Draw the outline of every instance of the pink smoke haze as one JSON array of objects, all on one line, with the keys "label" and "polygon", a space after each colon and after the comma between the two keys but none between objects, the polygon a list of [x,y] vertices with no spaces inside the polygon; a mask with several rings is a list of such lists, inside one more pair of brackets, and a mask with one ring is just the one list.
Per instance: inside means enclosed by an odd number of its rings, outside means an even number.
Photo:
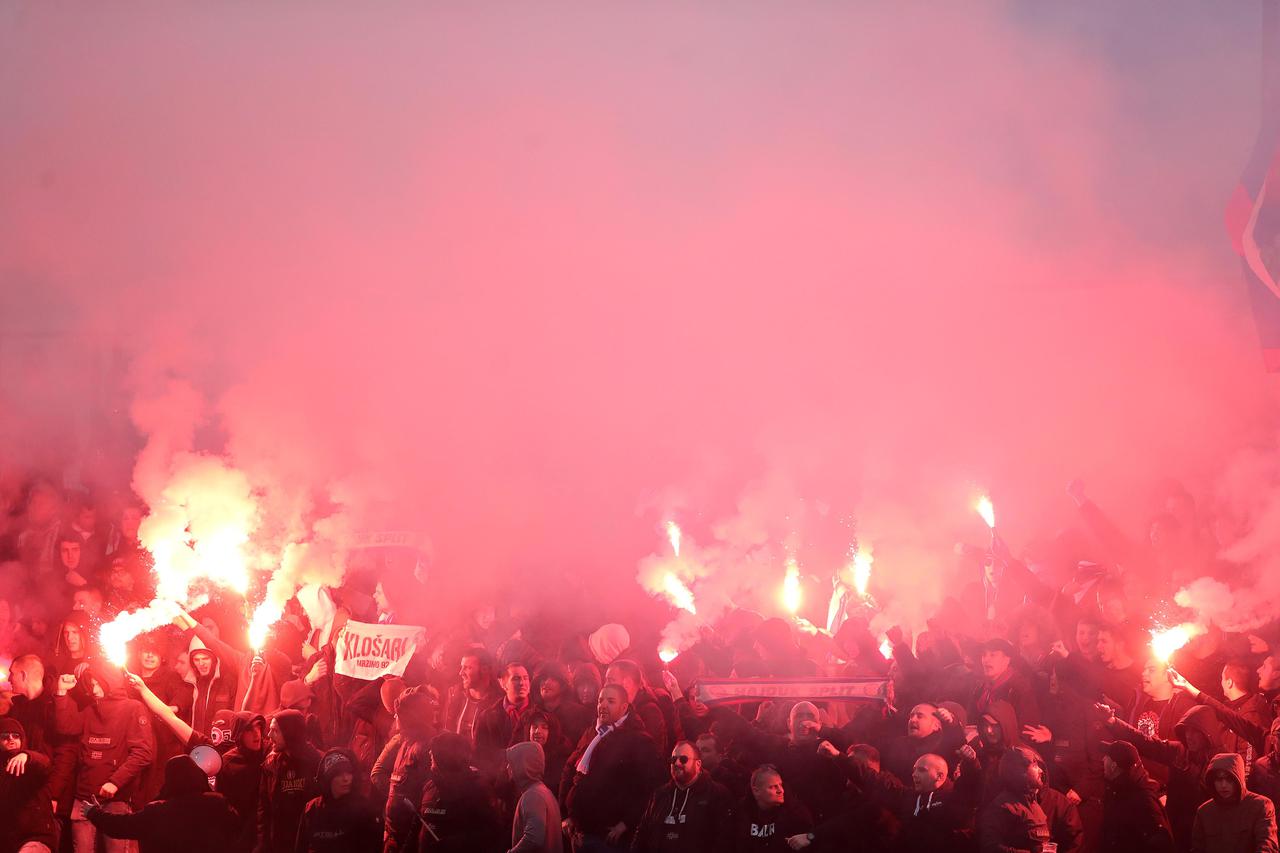
[{"label": "pink smoke haze", "polygon": [[[334,543],[361,529],[423,529],[432,539],[435,579],[473,596],[525,596],[599,595],[618,611],[648,602],[636,576],[671,559],[667,520],[685,533],[680,577],[702,604],[750,603],[774,613],[788,552],[815,589],[846,561],[854,534],[875,552],[872,592],[906,622],[920,617],[954,565],[952,544],[989,537],[973,500],[990,493],[1003,536],[1018,549],[1074,520],[1063,486],[1074,476],[1130,524],[1145,517],[1150,488],[1167,476],[1246,506],[1268,499],[1272,477],[1217,479],[1245,451],[1274,467],[1272,398],[1221,214],[1256,129],[1257,10],[1187,7],[1179,23],[1165,22],[1162,5],[1096,3],[1054,15],[1002,3],[863,8],[862,4],[374,4],[12,4],[0,16],[0,447],[4,467],[32,464],[106,426],[114,444],[89,449],[86,476],[165,480],[183,450],[217,452],[248,475],[265,529],[281,547],[329,525]],[[823,624],[826,603],[806,593],[805,615]],[[1169,50],[1152,54],[1152,26]]]}]

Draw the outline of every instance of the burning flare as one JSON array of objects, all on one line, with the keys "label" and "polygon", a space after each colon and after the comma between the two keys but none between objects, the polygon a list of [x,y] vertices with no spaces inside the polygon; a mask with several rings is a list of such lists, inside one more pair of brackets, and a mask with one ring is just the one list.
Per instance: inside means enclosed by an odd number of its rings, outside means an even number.
[{"label": "burning flare", "polygon": [[796,615],[802,603],[802,592],[800,580],[799,566],[794,558],[788,558],[785,577],[781,593],[782,604],[791,615]]},{"label": "burning flare", "polygon": [[866,598],[872,570],[873,557],[869,549],[860,548],[854,557],[853,576],[855,589],[859,596]]},{"label": "burning flare", "polygon": [[1194,623],[1184,623],[1175,627],[1167,629],[1152,628],[1151,633],[1151,647],[1154,656],[1163,663],[1167,663],[1173,653],[1184,646],[1196,636],[1204,632],[1204,628]]},{"label": "burning flare", "polygon": [[988,496],[984,495],[977,500],[975,507],[977,513],[981,516],[988,527],[994,529],[995,527],[995,515],[993,503]]},{"label": "burning flare", "polygon": [[887,660],[892,660],[893,656],[893,647],[886,635],[882,640],[879,646],[879,650],[882,656]]},{"label": "burning flare", "polygon": [[677,650],[670,648],[663,648],[659,650],[658,655],[663,664],[669,664],[677,657],[679,653]]},{"label": "burning flare", "polygon": [[675,556],[679,557],[682,537],[682,533],[681,529],[675,521],[667,521],[666,526],[667,536],[673,552]]},{"label": "burning flare", "polygon": [[663,579],[663,592],[670,602],[675,606],[692,614],[696,614],[695,600],[692,591],[681,579],[671,572],[665,572]]}]

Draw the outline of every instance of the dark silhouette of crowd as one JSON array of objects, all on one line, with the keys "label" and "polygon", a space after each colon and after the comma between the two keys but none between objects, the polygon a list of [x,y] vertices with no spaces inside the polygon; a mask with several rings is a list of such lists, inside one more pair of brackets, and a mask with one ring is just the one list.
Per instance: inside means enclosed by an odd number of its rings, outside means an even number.
[{"label": "dark silhouette of crowd", "polygon": [[[214,589],[207,604],[131,641],[125,666],[111,662],[100,646],[100,625],[151,600],[152,562],[137,536],[148,509],[135,501],[93,497],[34,479],[15,495],[0,532],[0,654],[7,690],[0,699],[0,851],[240,851],[246,853],[619,850],[709,853],[785,850],[981,853],[1278,853],[1274,799],[1280,792],[1280,624],[1259,625],[1241,634],[1209,623],[1166,661],[1152,653],[1151,631],[1198,616],[1172,607],[1173,592],[1199,577],[1232,581],[1209,520],[1181,488],[1168,489],[1143,536],[1129,537],[1075,482],[1067,490],[1079,513],[1075,531],[1015,556],[1001,539],[957,550],[962,580],[923,625],[875,634],[876,603],[839,586],[823,630],[738,608],[714,620],[667,665],[658,658],[657,626],[609,621],[550,625],[489,600],[441,613],[422,574],[373,563],[322,594],[323,608],[293,600],[261,649],[249,648],[243,599]],[[337,645],[350,621],[423,626],[426,634],[401,674],[362,679],[339,674]],[[832,678],[869,687],[869,697],[832,700],[821,688]],[[727,679],[743,696],[714,702],[699,688],[710,679]]]}]

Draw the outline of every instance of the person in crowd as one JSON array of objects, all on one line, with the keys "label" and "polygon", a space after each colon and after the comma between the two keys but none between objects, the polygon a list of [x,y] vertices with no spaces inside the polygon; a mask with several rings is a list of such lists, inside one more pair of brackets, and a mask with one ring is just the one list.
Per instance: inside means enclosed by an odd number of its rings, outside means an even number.
[{"label": "person in crowd", "polygon": [[824,728],[820,721],[820,712],[812,702],[802,701],[792,705],[787,718],[787,733],[785,737],[757,734],[752,738],[759,752],[789,780],[788,787],[791,797],[803,805],[816,821],[823,821],[834,815],[842,799],[844,787],[844,774],[828,753],[819,748],[822,738],[840,739],[839,733],[829,727]]},{"label": "person in crowd", "polygon": [[732,837],[732,821],[733,799],[729,791],[710,777],[703,768],[696,746],[686,741],[681,741],[673,748],[670,758],[670,781],[655,791],[639,826],[632,848],[636,853],[723,853],[728,850]]},{"label": "person in crowd", "polygon": [[725,749],[719,737],[714,733],[709,731],[697,736],[696,745],[704,771],[710,774],[712,779],[716,781],[732,792],[746,790],[749,783],[749,775],[742,765],[726,754]]},{"label": "person in crowd", "polygon": [[82,611],[70,611],[63,619],[57,629],[56,640],[51,661],[53,671],[59,675],[75,672],[80,665],[88,663],[92,660],[94,650],[92,646],[89,619]]},{"label": "person in crowd", "polygon": [[1016,651],[1008,639],[994,638],[983,644],[981,656],[981,667],[984,680],[973,701],[970,719],[976,719],[988,709],[993,702],[1006,701],[1013,707],[1016,727],[1039,725],[1041,718],[1038,702],[1033,689],[1027,678],[1013,667]]},{"label": "person in crowd", "polygon": [[1205,778],[1212,796],[1197,809],[1194,820],[1191,845],[1192,853],[1274,853],[1278,851],[1276,815],[1273,803],[1265,797],[1248,790],[1246,785],[1244,761],[1236,752],[1214,755],[1206,770]]},{"label": "person in crowd", "polygon": [[463,853],[495,849],[504,836],[502,820],[493,800],[489,784],[471,765],[471,747],[463,736],[450,732],[441,732],[430,740],[431,771],[423,788],[420,810],[421,823],[417,849],[422,852]]},{"label": "person in crowd", "polygon": [[1142,758],[1161,762],[1169,768],[1166,808],[1176,849],[1182,851],[1190,849],[1191,834],[1197,808],[1210,796],[1205,783],[1204,774],[1213,756],[1220,752],[1223,728],[1213,709],[1201,704],[1190,709],[1176,726],[1174,740],[1165,740],[1147,736],[1115,717],[1114,708],[1099,704],[1097,710],[1114,736],[1133,744]]},{"label": "person in crowd", "polygon": [[964,743],[964,732],[962,727],[953,723],[945,726],[937,706],[927,703],[921,703],[912,707],[906,717],[904,735],[897,736],[888,741],[883,752],[883,763],[885,770],[893,774],[906,785],[912,778],[915,764],[920,757],[927,754],[952,755]]},{"label": "person in crowd", "polygon": [[601,688],[597,706],[597,728],[586,731],[566,766],[561,798],[568,811],[566,830],[574,841],[574,853],[626,848],[639,823],[650,796],[662,779],[661,761],[657,746],[638,715],[632,713],[625,688],[618,684],[608,684]]},{"label": "person in crowd", "polygon": [[734,811],[731,850],[735,853],[758,853],[762,851],[782,851],[790,849],[787,839],[802,835],[807,842],[814,826],[812,817],[803,805],[787,797],[782,776],[774,765],[765,764],[756,768],[751,775],[749,794]]},{"label": "person in crowd", "polygon": [[1105,702],[1110,701],[1122,708],[1127,717],[1138,700],[1143,664],[1138,658],[1141,643],[1132,627],[1126,624],[1107,624],[1100,625],[1097,642],[1098,658],[1103,667],[1101,675],[1101,686]]},{"label": "person in crowd", "polygon": [[1173,840],[1166,814],[1157,792],[1157,786],[1147,773],[1137,749],[1127,741],[1119,740],[1110,743],[1103,758],[1103,771],[1106,782],[1099,853],[1172,853]]},{"label": "person in crowd", "polygon": [[[102,810],[111,814],[129,814],[131,799],[144,770],[154,758],[154,740],[149,715],[141,702],[128,698],[123,674],[118,668],[96,662],[86,669],[82,677],[69,673],[60,675],[54,702],[56,731],[60,735],[77,738],[79,744],[74,792],[75,802],[71,812],[72,839],[76,853],[93,853],[97,839],[97,825],[88,821],[85,810],[90,802],[102,801]],[[109,851],[127,852],[129,844],[109,838],[104,846]],[[78,690],[79,696],[68,695],[74,689]]]},{"label": "person in crowd", "polygon": [[356,783],[358,765],[353,754],[346,750],[334,748],[327,751],[321,758],[317,773],[317,785],[321,793],[306,804],[299,826],[293,853],[378,853],[382,850],[383,835],[381,815],[378,808],[358,790]]},{"label": "person in crowd", "polygon": [[50,789],[52,763],[47,755],[27,745],[26,732],[21,722],[11,717],[0,718],[0,850],[27,853],[49,853],[58,849],[59,829],[54,817]]},{"label": "person in crowd", "polygon": [[1041,755],[1033,750],[1037,762],[1040,766],[1041,776],[1044,781],[1037,792],[1036,799],[1045,814],[1051,841],[1057,844],[1059,853],[1082,853],[1085,841],[1082,821],[1075,800],[1049,784],[1049,768]]},{"label": "person in crowd", "polygon": [[630,633],[626,627],[617,623],[607,623],[588,636],[587,644],[594,662],[601,668],[608,666],[618,659],[624,657],[631,645]]},{"label": "person in crowd", "polygon": [[545,768],[541,779],[552,791],[558,791],[563,777],[563,772],[572,748],[559,729],[559,720],[554,714],[535,705],[523,715],[518,723],[515,738],[518,742],[536,742],[543,750]]},{"label": "person in crowd", "polygon": [[156,799],[137,813],[115,812],[95,804],[86,809],[86,820],[101,834],[116,843],[128,840],[138,840],[141,853],[167,853],[171,851],[190,851],[194,853],[221,853],[227,849],[235,831],[237,818],[222,795],[211,791],[207,775],[188,755],[170,757],[165,766],[164,783]]},{"label": "person in crowd", "polygon": [[[174,712],[180,714],[187,710],[186,705],[191,699],[190,689],[170,667],[164,667],[162,643],[159,637],[148,634],[136,638],[132,644],[133,672],[139,675],[150,691]],[[185,741],[179,740],[172,728],[153,714],[152,729],[155,739],[155,755],[140,784],[138,802],[146,803],[155,798],[164,782],[164,772],[168,759],[184,752]]]},{"label": "person in crowd", "polygon": [[75,763],[76,750],[69,740],[58,735],[56,730],[54,702],[57,680],[52,673],[47,671],[41,657],[29,653],[14,660],[10,668],[9,679],[13,693],[10,715],[24,726],[27,746],[50,757],[53,762],[51,770],[51,793],[55,799],[65,799]]},{"label": "person in crowd", "polygon": [[508,663],[503,667],[499,681],[504,695],[491,706],[480,711],[473,728],[475,757],[480,764],[491,769],[500,765],[507,746],[517,739],[517,726],[521,716],[531,709],[531,680],[527,669],[522,663]]},{"label": "person in crowd", "polygon": [[508,771],[518,796],[512,823],[510,853],[563,853],[563,835],[560,809],[551,788],[543,782],[546,761],[542,745],[536,739],[510,746],[506,751]]},{"label": "person in crowd", "polygon": [[1166,739],[1173,738],[1176,724],[1191,707],[1197,703],[1193,693],[1176,685],[1166,663],[1155,657],[1150,657],[1144,666],[1141,677],[1141,695],[1129,716],[1128,723],[1146,735]]},{"label": "person in crowd", "polygon": [[1225,701],[1204,693],[1176,671],[1169,676],[1196,701],[1213,708],[1227,730],[1223,735],[1221,747],[1226,751],[1235,752],[1251,764],[1254,758],[1265,753],[1265,740],[1270,727],[1272,715],[1270,706],[1256,689],[1255,670],[1239,659],[1226,662],[1221,672],[1220,685]]},{"label": "person in crowd", "polygon": [[[431,773],[431,743],[440,730],[439,703],[429,688],[410,688],[399,697],[396,707],[396,721],[398,729],[394,759],[388,761],[390,769],[386,782],[387,796],[384,814],[387,853],[416,850],[421,822],[419,812],[424,790]],[[375,769],[375,790],[380,788]]]},{"label": "person in crowd", "polygon": [[272,748],[262,767],[257,812],[257,838],[256,853],[292,853],[296,840],[298,823],[307,803],[319,794],[317,776],[321,753],[307,741],[304,717],[299,711],[281,710],[270,719],[268,735]]},{"label": "person in crowd", "polygon": [[192,729],[198,732],[208,731],[213,716],[218,710],[234,708],[235,687],[228,678],[223,675],[221,663],[212,652],[197,638],[193,637],[188,648],[189,670],[184,679],[191,687],[190,716],[185,720]]},{"label": "person in crowd", "polygon": [[494,664],[491,656],[484,648],[470,647],[462,653],[459,672],[461,683],[450,689],[446,700],[445,729],[460,735],[472,743],[477,720],[482,710],[491,707],[503,697],[503,692],[494,678]]},{"label": "person in crowd", "polygon": [[999,792],[993,800],[981,809],[978,822],[978,840],[981,853],[1000,853],[1007,850],[1039,851],[1044,843],[1051,840],[1048,820],[1038,800],[1038,793],[1045,783],[1042,765],[1033,751],[1023,746],[1014,746],[1004,752],[999,761]]},{"label": "person in crowd", "polygon": [[646,730],[661,750],[670,749],[667,743],[669,727],[653,690],[647,685],[641,667],[634,661],[620,657],[608,665],[605,675],[605,684],[618,684],[626,690],[631,712],[640,718]]},{"label": "person in crowd", "polygon": [[1256,670],[1257,680],[1257,688],[1270,706],[1280,694],[1280,656],[1267,647],[1266,655]]},{"label": "person in crowd", "polygon": [[203,646],[217,657],[215,671],[218,677],[227,672],[227,682],[235,687],[228,707],[237,710],[248,710],[268,716],[281,707],[280,698],[280,686],[291,679],[290,662],[286,656],[273,647],[273,639],[268,635],[267,646],[260,651],[239,650],[228,643],[215,631],[183,611],[174,621],[179,628],[193,632],[191,654]]},{"label": "person in crowd", "polygon": [[1265,754],[1253,763],[1248,772],[1247,783],[1249,790],[1267,797],[1274,803],[1280,800],[1280,747],[1280,716],[1276,716],[1272,721],[1265,743]]},{"label": "person in crowd", "polygon": [[582,734],[593,722],[593,715],[589,707],[578,700],[573,689],[572,681],[566,668],[556,661],[545,661],[536,669],[534,681],[534,694],[541,706],[556,716],[561,731],[569,743],[576,744]]}]

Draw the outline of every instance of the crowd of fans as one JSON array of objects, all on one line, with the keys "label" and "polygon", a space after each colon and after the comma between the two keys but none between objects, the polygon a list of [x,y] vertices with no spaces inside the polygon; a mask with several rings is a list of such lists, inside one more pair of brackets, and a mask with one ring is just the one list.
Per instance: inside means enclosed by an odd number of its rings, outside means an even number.
[{"label": "crowd of fans", "polygon": [[[248,649],[242,607],[222,598],[132,642],[126,667],[113,666],[99,649],[98,626],[151,597],[149,561],[136,536],[146,508],[126,501],[112,509],[37,481],[27,487],[0,529],[0,659],[8,661],[7,690],[0,704],[0,851],[298,851],[755,851],[786,850],[945,851],[1278,853],[1273,799],[1280,791],[1279,720],[1271,704],[1280,692],[1280,632],[1269,625],[1241,635],[1210,626],[1164,663],[1149,648],[1151,622],[1181,583],[1214,572],[1214,538],[1185,493],[1172,493],[1144,536],[1127,540],[1077,484],[1071,488],[1091,550],[1060,584],[996,540],[974,555],[974,574],[913,637],[891,628],[889,657],[869,627],[875,605],[860,596],[836,595],[827,633],[799,630],[794,620],[730,611],[668,666],[617,622],[583,632],[513,620],[490,605],[444,626],[414,572],[392,573],[329,591],[330,617],[315,625],[295,600],[260,652]],[[349,620],[426,625],[427,639],[401,675],[361,681],[335,672],[335,643]],[[855,701],[781,700],[703,704],[698,681],[713,678],[807,680],[851,676],[884,685],[877,698]]]}]

